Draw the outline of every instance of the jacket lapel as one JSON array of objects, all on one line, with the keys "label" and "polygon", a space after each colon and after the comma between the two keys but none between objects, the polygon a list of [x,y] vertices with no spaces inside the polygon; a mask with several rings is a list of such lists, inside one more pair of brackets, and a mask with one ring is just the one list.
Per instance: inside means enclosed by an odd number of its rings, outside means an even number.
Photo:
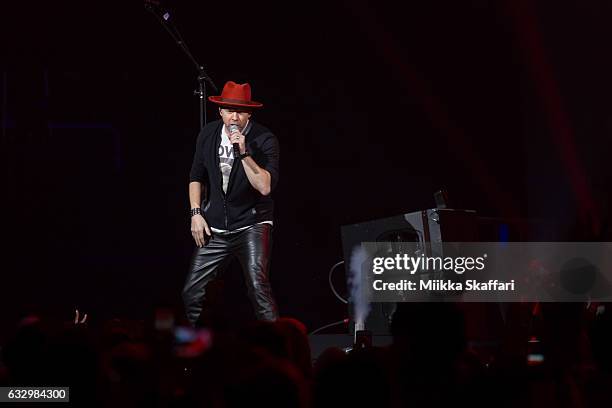
[{"label": "jacket lapel", "polygon": [[[223,188],[223,177],[221,172],[220,165],[219,151],[221,144],[221,138],[223,123],[221,120],[221,126],[217,128],[215,136],[215,143],[213,143],[214,148],[215,174],[218,176],[216,181],[220,189],[221,194],[225,195]],[[228,189],[229,192],[229,186]]]}]

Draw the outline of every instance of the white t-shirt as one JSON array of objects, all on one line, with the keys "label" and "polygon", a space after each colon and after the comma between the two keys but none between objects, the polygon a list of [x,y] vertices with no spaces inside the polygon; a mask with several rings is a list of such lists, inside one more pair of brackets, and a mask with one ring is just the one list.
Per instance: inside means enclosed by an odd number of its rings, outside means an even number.
[{"label": "white t-shirt", "polygon": [[[226,194],[232,167],[234,162],[233,145],[230,141],[228,132],[224,124],[221,129],[221,142],[218,154],[219,155],[220,169],[223,180],[223,190]],[[250,122],[247,122],[242,133],[245,137],[251,129]]]}]

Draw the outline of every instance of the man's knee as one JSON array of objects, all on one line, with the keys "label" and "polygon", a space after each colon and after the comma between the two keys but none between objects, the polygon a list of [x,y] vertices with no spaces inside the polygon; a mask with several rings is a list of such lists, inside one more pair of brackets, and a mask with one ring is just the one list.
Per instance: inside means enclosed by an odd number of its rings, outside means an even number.
[{"label": "man's knee", "polygon": [[194,286],[190,284],[186,284],[183,289],[181,294],[183,302],[184,305],[188,305],[192,303],[195,299],[195,291]]}]

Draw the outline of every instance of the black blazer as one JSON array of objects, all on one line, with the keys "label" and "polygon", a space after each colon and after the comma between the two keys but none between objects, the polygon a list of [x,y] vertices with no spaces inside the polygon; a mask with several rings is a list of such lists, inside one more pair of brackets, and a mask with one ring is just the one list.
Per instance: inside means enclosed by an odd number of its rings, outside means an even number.
[{"label": "black blazer", "polygon": [[[271,194],[264,196],[250,185],[241,161],[235,161],[232,167],[226,194],[222,187],[223,179],[221,173],[218,154],[221,141],[221,131],[223,123],[220,119],[206,125],[201,131],[196,142],[196,149],[190,173],[190,182],[197,181],[206,185],[208,193],[206,201],[202,203],[205,218],[209,226],[220,229],[231,230],[265,221],[273,221],[273,205]],[[271,191],[275,189],[279,176],[279,147],[277,138],[266,128],[250,120],[252,126],[245,138],[247,150],[258,165],[269,172],[271,176]]]}]

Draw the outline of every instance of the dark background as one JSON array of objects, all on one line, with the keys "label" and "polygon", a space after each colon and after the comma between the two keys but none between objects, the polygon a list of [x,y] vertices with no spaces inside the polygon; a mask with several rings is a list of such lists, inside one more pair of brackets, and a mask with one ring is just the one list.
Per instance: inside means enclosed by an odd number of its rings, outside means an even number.
[{"label": "dark background", "polygon": [[[339,226],[434,207],[433,192],[445,186],[456,208],[475,209],[481,216],[550,221],[558,239],[609,239],[610,135],[612,4],[608,1],[410,1],[397,3],[373,1],[278,2],[163,2],[188,45],[220,88],[226,80],[252,83],[254,99],[266,104],[256,119],[276,132],[281,144],[281,179],[274,196],[277,206],[272,267],[273,285],[282,313],[304,320],[311,329],[344,318],[347,310],[332,295],[327,283],[328,268],[342,258]],[[194,67],[141,2],[33,1],[2,4],[0,79],[2,125],[0,174],[2,201],[1,320],[6,322],[33,311],[68,317],[74,307],[88,311],[95,320],[116,317],[146,319],[155,306],[181,307],[180,294],[193,244],[189,230],[187,181],[199,120]],[[227,319],[241,319],[250,313],[237,268],[226,273]],[[215,108],[209,105],[209,118],[215,117]]]}]

